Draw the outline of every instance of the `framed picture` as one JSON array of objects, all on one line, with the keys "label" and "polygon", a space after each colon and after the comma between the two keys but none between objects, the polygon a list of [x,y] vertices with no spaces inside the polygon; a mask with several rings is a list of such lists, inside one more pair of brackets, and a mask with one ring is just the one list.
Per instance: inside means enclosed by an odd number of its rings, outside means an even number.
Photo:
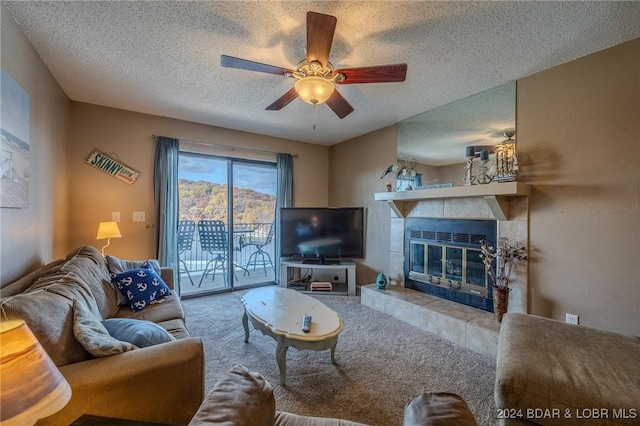
[{"label": "framed picture", "polygon": [[1,107],[2,111],[0,115],[0,207],[7,208],[28,208],[29,195],[30,151],[29,139],[30,133],[30,103],[29,96],[12,78],[3,68],[1,74]]}]

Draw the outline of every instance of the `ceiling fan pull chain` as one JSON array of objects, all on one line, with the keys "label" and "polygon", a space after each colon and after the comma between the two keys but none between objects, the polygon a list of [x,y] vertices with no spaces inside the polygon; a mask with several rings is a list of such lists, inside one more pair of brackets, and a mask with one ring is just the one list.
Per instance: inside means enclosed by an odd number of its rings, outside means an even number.
[{"label": "ceiling fan pull chain", "polygon": [[315,142],[318,143],[319,141],[319,137],[317,129],[318,125],[317,124],[318,120],[317,119],[317,109],[315,104],[314,106],[314,123],[312,126],[312,128],[315,134]]}]

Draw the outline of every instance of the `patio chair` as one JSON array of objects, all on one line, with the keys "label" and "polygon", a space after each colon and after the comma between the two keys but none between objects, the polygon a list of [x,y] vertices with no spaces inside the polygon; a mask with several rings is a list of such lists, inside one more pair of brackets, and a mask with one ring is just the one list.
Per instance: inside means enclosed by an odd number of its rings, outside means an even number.
[{"label": "patio chair", "polygon": [[[215,257],[207,262],[204,272],[200,279],[198,287],[200,287],[204,278],[211,272],[213,273],[213,280],[215,280],[215,276],[218,269],[222,272],[225,284],[227,283],[228,255],[227,232],[224,222],[217,220],[202,220],[197,223],[202,251],[212,254]],[[213,268],[208,268],[213,261]]]},{"label": "patio chair", "polygon": [[264,266],[265,276],[267,276],[266,266],[271,266],[274,270],[275,275],[275,269],[270,254],[262,249],[271,243],[275,232],[274,222],[272,222],[265,239],[261,241],[253,241],[244,244],[244,247],[255,246],[256,250],[250,254],[245,268],[252,266],[255,272],[256,266]]},{"label": "patio chair", "polygon": [[191,220],[178,221],[177,237],[177,241],[179,260],[180,265],[179,272],[186,271],[192,286],[194,285],[190,272],[185,262],[181,256],[185,252],[191,250],[193,242],[195,230],[195,221]]}]

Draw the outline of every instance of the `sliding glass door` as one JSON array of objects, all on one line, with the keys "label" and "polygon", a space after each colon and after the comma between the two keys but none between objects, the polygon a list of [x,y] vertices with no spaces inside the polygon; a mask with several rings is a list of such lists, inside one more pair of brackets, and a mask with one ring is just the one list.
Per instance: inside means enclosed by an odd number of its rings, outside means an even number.
[{"label": "sliding glass door", "polygon": [[275,282],[275,242],[276,178],[276,168],[274,163],[250,163],[237,160],[233,162],[232,173],[233,189],[232,193],[233,227],[235,241],[234,248],[236,262],[242,266],[242,270],[238,272],[238,278],[235,282],[237,288]]},{"label": "sliding glass door", "polygon": [[275,217],[276,195],[276,169],[273,163],[181,152],[179,162],[179,203],[178,248],[180,268],[181,295],[186,297],[273,283],[275,278],[274,249],[275,245],[273,224]]}]

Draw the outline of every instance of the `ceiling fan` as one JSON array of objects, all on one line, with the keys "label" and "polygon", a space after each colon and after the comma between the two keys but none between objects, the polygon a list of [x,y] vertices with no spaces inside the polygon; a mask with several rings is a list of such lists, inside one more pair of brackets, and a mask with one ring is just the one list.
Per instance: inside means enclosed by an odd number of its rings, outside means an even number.
[{"label": "ceiling fan", "polygon": [[221,55],[221,66],[226,67],[280,75],[297,79],[295,86],[266,108],[266,110],[280,110],[298,97],[304,101],[315,106],[326,102],[341,120],[355,110],[335,88],[334,84],[346,84],[400,82],[406,79],[407,64],[399,64],[340,69],[336,70],[328,59],[337,21],[337,17],[309,11],[307,15],[307,36],[306,59],[299,62],[295,70],[283,68],[225,55]]}]

